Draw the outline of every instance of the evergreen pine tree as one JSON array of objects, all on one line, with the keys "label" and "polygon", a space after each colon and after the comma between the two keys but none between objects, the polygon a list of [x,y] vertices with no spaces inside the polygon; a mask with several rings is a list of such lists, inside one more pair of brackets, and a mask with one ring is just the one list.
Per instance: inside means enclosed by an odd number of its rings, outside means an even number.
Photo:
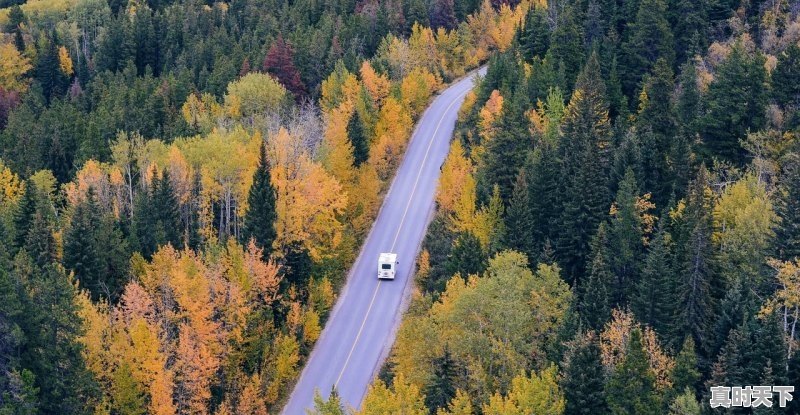
[{"label": "evergreen pine tree", "polygon": [[531,147],[531,142],[526,113],[529,103],[525,83],[521,81],[521,87],[517,87],[510,99],[504,103],[498,123],[497,133],[487,145],[485,156],[485,172],[483,176],[482,189],[487,196],[494,185],[499,186],[502,199],[506,204],[510,199],[515,181]]},{"label": "evergreen pine tree", "polygon": [[54,31],[49,37],[43,37],[43,44],[39,51],[39,56],[35,68],[35,76],[41,85],[43,94],[48,103],[53,97],[59,97],[65,93],[69,81],[61,70],[59,61],[57,37]]},{"label": "evergreen pine tree", "polygon": [[558,190],[560,183],[560,164],[555,145],[545,142],[538,146],[529,157],[525,169],[525,176],[528,182],[528,207],[530,211],[531,226],[527,231],[531,236],[531,255],[529,259],[532,263],[542,253],[546,241],[553,240],[558,234],[558,221],[560,212],[559,207],[561,202]]},{"label": "evergreen pine tree", "polygon": [[632,169],[627,169],[624,177],[619,186],[614,204],[614,214],[611,219],[611,225],[609,235],[610,260],[615,280],[612,290],[612,303],[618,306],[626,304],[633,294],[638,283],[640,257],[643,249],[642,219],[637,209],[637,186],[635,177]]},{"label": "evergreen pine tree", "polygon": [[350,142],[353,147],[353,156],[354,164],[357,168],[369,158],[369,143],[364,131],[363,122],[358,111],[356,109],[352,114],[349,120],[347,128],[347,132]]},{"label": "evergreen pine tree", "polygon": [[695,348],[694,342],[691,337],[687,337],[678,355],[675,359],[675,364],[670,375],[672,385],[673,395],[679,394],[688,389],[695,394],[699,391],[701,376],[698,366],[698,360]]},{"label": "evergreen pine tree", "polygon": [[429,14],[429,20],[432,29],[444,28],[451,31],[458,23],[456,19],[453,0],[433,0],[431,3],[431,8]]},{"label": "evergreen pine tree", "polygon": [[275,223],[277,216],[275,209],[276,193],[271,181],[270,165],[267,159],[265,146],[261,144],[260,149],[259,163],[253,178],[253,183],[248,194],[248,209],[244,218],[244,230],[243,235],[246,240],[253,238],[258,246],[264,249],[264,255],[269,256],[276,236]]},{"label": "evergreen pine tree", "polygon": [[506,213],[505,224],[507,231],[505,235],[505,245],[509,248],[525,253],[529,259],[534,260],[539,253],[534,248],[534,243],[532,234],[534,225],[530,202],[531,196],[528,190],[528,180],[523,168],[518,176],[514,188],[510,203]]},{"label": "evergreen pine tree", "polygon": [[559,148],[559,157],[562,161],[559,192],[562,199],[557,245],[559,264],[563,266],[565,279],[575,282],[584,271],[591,238],[608,211],[610,199],[608,188],[608,175],[610,164],[610,142],[611,134],[604,85],[596,52],[591,57],[576,83],[576,87],[565,114],[562,130],[563,135]]},{"label": "evergreen pine tree", "polygon": [[706,14],[706,1],[684,0],[673,0],[669,11],[669,15],[675,39],[676,64],[681,65],[686,62],[696,54],[704,50],[707,46],[708,28],[709,27]]},{"label": "evergreen pine tree", "polygon": [[74,272],[82,288],[89,289],[95,299],[99,298],[101,291],[100,286],[103,281],[104,272],[100,257],[109,246],[101,246],[99,242],[98,233],[101,227],[100,212],[95,196],[94,189],[90,188],[87,192],[85,199],[79,202],[75,208],[69,227],[64,234],[64,266]]},{"label": "evergreen pine tree", "polygon": [[456,239],[444,265],[447,279],[459,272],[463,278],[469,275],[479,275],[485,270],[487,259],[485,253],[485,249],[481,247],[480,242],[476,236],[470,232],[462,232]]},{"label": "evergreen pine tree", "polygon": [[772,73],[772,84],[780,87],[774,89],[774,96],[777,102],[784,106],[793,105],[795,106],[800,105],[800,46],[795,43],[791,43],[778,57],[776,66]]},{"label": "evergreen pine tree", "polygon": [[25,190],[22,196],[19,200],[13,214],[13,219],[15,235],[14,241],[17,249],[22,248],[25,244],[29,232],[32,228],[33,219],[37,209],[38,196],[36,187],[32,181],[25,182]]},{"label": "evergreen pine tree", "polygon": [[181,226],[179,206],[168,170],[164,169],[160,179],[154,178],[152,185],[152,200],[154,211],[157,213],[159,234],[163,236],[159,242],[159,246],[168,243],[178,249],[182,248],[181,234],[180,230]]},{"label": "evergreen pine tree", "polygon": [[550,37],[550,47],[549,51],[552,55],[554,61],[564,65],[566,85],[568,87],[573,85],[584,61],[584,52],[583,37],[579,23],[577,14],[575,9],[567,6],[560,10],[557,17],[557,23]]},{"label": "evergreen pine tree", "polygon": [[705,102],[707,110],[701,121],[702,145],[699,150],[706,159],[714,157],[731,162],[740,166],[745,164],[746,154],[738,141],[745,138],[749,131],[757,131],[765,125],[766,119],[765,111],[769,94],[766,70],[764,66],[765,58],[758,52],[750,56],[741,42],[737,42],[733,46],[727,58],[718,66],[714,81],[709,86]]},{"label": "evergreen pine tree", "polygon": [[658,333],[665,333],[669,327],[670,317],[667,313],[672,304],[671,294],[672,290],[667,283],[675,278],[671,265],[671,246],[670,239],[664,228],[664,218],[659,223],[657,231],[653,237],[647,254],[645,258],[640,280],[637,285],[635,294],[631,300],[631,309],[639,322],[653,328]]},{"label": "evergreen pine tree", "polygon": [[615,279],[611,269],[607,226],[605,222],[600,224],[592,243],[592,259],[587,280],[583,285],[579,309],[583,320],[590,329],[601,330],[610,317],[611,305],[611,295],[609,291],[612,284]]},{"label": "evergreen pine tree", "polygon": [[644,75],[651,70],[659,58],[664,59],[667,65],[671,67],[675,59],[673,35],[667,17],[667,5],[665,0],[641,0],[638,6],[638,10],[635,21],[629,23],[627,30],[629,34],[628,41],[624,43],[623,48],[625,71],[620,71],[623,75],[622,83],[625,94],[631,99],[635,98]]},{"label": "evergreen pine tree", "polygon": [[77,314],[76,290],[63,268],[56,264],[51,263],[40,268],[34,267],[33,272],[23,276],[17,270],[17,278],[25,283],[29,297],[25,303],[25,319],[21,326],[26,335],[27,342],[20,355],[22,366],[30,369],[37,380],[36,385],[40,390],[40,414],[83,414],[91,412],[88,407],[98,392],[92,376],[85,366],[80,345],[76,339],[82,334],[81,321]]},{"label": "evergreen pine tree", "polygon": [[151,189],[143,189],[137,193],[134,200],[133,213],[131,220],[130,244],[134,251],[139,252],[145,259],[149,259],[156,251],[161,241],[158,231],[158,214],[155,210],[151,193]]},{"label": "evergreen pine tree", "polygon": [[698,346],[702,348],[707,347],[708,335],[708,325],[714,313],[714,300],[710,291],[714,277],[712,270],[713,251],[711,243],[712,229],[711,201],[708,189],[708,172],[702,167],[697,176],[690,186],[679,226],[679,236],[676,240],[676,278],[675,290],[678,299],[670,313],[675,318],[673,326],[676,338],[682,339],[690,335]]},{"label": "evergreen pine tree", "polygon": [[604,414],[607,410],[604,387],[605,371],[602,365],[600,352],[594,334],[579,337],[574,346],[568,353],[563,371],[564,375],[561,381],[561,388],[564,392],[565,402],[564,415],[587,415]]},{"label": "evergreen pine tree", "polygon": [[35,265],[42,268],[58,259],[56,242],[53,233],[53,225],[43,207],[39,207],[34,215],[32,224],[27,236],[24,247],[26,251],[32,258]]},{"label": "evergreen pine tree", "polygon": [[540,7],[530,7],[526,15],[523,27],[518,31],[519,37],[520,50],[525,59],[529,61],[536,57],[543,58],[549,48],[550,36],[549,26],[547,20],[546,10]]},{"label": "evergreen pine tree", "polygon": [[451,354],[448,346],[446,344],[442,356],[433,359],[432,364],[433,369],[431,377],[428,381],[425,388],[425,403],[433,415],[441,408],[446,408],[450,401],[455,397],[456,391],[456,378],[458,374],[458,364]]},{"label": "evergreen pine tree", "polygon": [[641,131],[651,131],[654,141],[654,148],[650,149],[654,154],[653,164],[649,164],[647,170],[654,173],[647,183],[643,183],[645,191],[653,194],[656,205],[661,206],[668,200],[671,194],[673,181],[670,174],[670,163],[671,149],[676,130],[676,122],[671,98],[674,90],[673,72],[665,58],[659,58],[655,65],[652,74],[646,77],[640,103],[640,110],[637,120],[637,128]]},{"label": "evergreen pine tree", "polygon": [[661,414],[660,399],[655,387],[655,376],[650,368],[646,353],[643,346],[641,329],[634,329],[630,335],[625,356],[621,362],[617,364],[606,385],[606,391],[607,401],[611,414],[618,415],[626,415],[631,414],[644,415],[653,414]]},{"label": "evergreen pine tree", "polygon": [[791,260],[795,258],[800,258],[800,158],[797,157],[784,165],[777,194],[777,199],[775,205],[776,212],[781,219],[780,223],[776,226],[774,243],[777,257],[783,260]]}]

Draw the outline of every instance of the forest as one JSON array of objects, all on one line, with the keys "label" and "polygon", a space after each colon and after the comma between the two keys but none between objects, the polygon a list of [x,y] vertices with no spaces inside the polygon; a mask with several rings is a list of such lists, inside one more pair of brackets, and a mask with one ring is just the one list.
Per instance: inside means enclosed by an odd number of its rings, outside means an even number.
[{"label": "forest", "polygon": [[[417,262],[417,291],[380,378],[371,388],[360,414],[514,415],[519,414],[620,414],[800,413],[797,399],[786,408],[753,408],[709,409],[710,386],[800,385],[797,325],[800,288],[800,61],[800,4],[794,1],[682,0],[558,0],[529,5],[509,47],[489,57],[487,73],[460,110],[457,133],[443,168],[437,196],[438,209]],[[336,405],[320,403],[320,414],[341,414]]]},{"label": "forest", "polygon": [[438,89],[486,61],[495,51],[508,49],[524,9],[505,4],[434,1],[337,1],[129,2],[37,0],[25,3],[8,2],[0,15],[4,33],[0,50],[0,384],[0,415],[60,414],[159,415],[184,414],[261,415],[278,412],[319,334],[400,160],[416,119]]},{"label": "forest", "polygon": [[0,13],[0,415],[68,414],[159,415],[186,414],[262,415],[278,413],[322,329],[403,154],[415,122],[438,89],[483,64],[489,68],[465,100],[436,194],[437,210],[417,261],[415,292],[390,355],[360,409],[344,408],[336,394],[316,400],[316,415],[375,414],[438,415],[800,413],[800,398],[787,408],[709,409],[710,385],[800,385],[797,322],[800,314],[800,3],[795,0],[328,0],[202,2],[195,0],[5,0]]}]

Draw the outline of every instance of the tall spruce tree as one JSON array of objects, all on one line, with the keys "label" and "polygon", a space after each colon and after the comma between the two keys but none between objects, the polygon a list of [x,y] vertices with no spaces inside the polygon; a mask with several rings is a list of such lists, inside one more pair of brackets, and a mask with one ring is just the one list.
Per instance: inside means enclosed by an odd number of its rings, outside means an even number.
[{"label": "tall spruce tree", "polygon": [[101,291],[100,287],[104,274],[100,256],[102,252],[110,247],[99,245],[98,233],[101,225],[100,214],[100,209],[96,201],[94,189],[90,187],[84,199],[77,204],[73,213],[69,227],[64,234],[64,266],[74,272],[82,288],[89,289],[95,299],[99,297]]},{"label": "tall spruce tree", "polygon": [[698,358],[695,349],[695,344],[691,337],[687,337],[683,343],[682,347],[678,355],[675,359],[675,363],[669,377],[672,382],[672,395],[675,396],[687,389],[691,390],[695,394],[699,393],[701,376],[698,365]]},{"label": "tall spruce tree", "polygon": [[159,245],[169,243],[174,247],[179,249],[183,247],[181,236],[181,226],[179,205],[168,170],[164,169],[160,178],[154,177],[152,184],[152,197],[153,211],[157,216],[157,230],[159,237]]},{"label": "tall spruce tree", "polygon": [[558,190],[560,185],[560,164],[556,146],[545,141],[532,152],[526,163],[525,176],[528,182],[528,207],[530,211],[531,227],[528,231],[531,235],[531,262],[541,254],[547,241],[556,239],[561,200]]},{"label": "tall spruce tree", "polygon": [[800,258],[800,157],[796,156],[784,165],[777,194],[777,199],[775,205],[776,212],[781,219],[780,223],[776,226],[774,243],[777,257],[783,260],[791,260],[795,258]]},{"label": "tall spruce tree", "polygon": [[520,85],[515,89],[509,100],[504,103],[498,123],[496,136],[488,142],[485,157],[485,167],[484,174],[480,177],[484,179],[481,186],[483,194],[489,196],[494,185],[499,186],[501,198],[506,204],[510,199],[517,176],[525,161],[532,144],[528,127],[528,120],[526,114],[529,108],[529,103],[523,75]]},{"label": "tall spruce tree", "polygon": [[608,186],[608,175],[610,164],[610,145],[611,133],[604,87],[597,54],[593,53],[576,83],[576,87],[565,114],[562,129],[562,136],[559,147],[559,157],[562,161],[559,193],[563,199],[557,243],[557,255],[568,280],[575,281],[584,273],[590,240],[600,223],[606,215],[610,201]]},{"label": "tall spruce tree", "polygon": [[673,328],[676,339],[683,339],[690,335],[699,347],[706,348],[709,339],[708,326],[714,313],[714,299],[710,290],[715,278],[712,268],[713,254],[712,240],[712,204],[708,180],[708,171],[702,167],[691,184],[685,202],[685,206],[679,220],[678,238],[676,238],[676,274],[675,291],[678,298],[670,312],[674,319]]},{"label": "tall spruce tree", "polygon": [[15,248],[19,249],[23,247],[27,238],[28,233],[32,228],[33,219],[36,212],[39,198],[35,184],[31,181],[26,181],[24,188],[24,193],[17,203],[17,205],[13,213],[14,235]]},{"label": "tall spruce tree", "polygon": [[627,415],[631,414],[644,415],[656,415],[661,413],[661,401],[655,386],[655,376],[651,369],[643,343],[641,330],[635,329],[631,332],[624,358],[614,369],[606,385],[606,395],[610,413],[616,415]]},{"label": "tall spruce tree", "polygon": [[665,218],[659,222],[658,228],[650,243],[649,249],[646,255],[640,278],[637,285],[635,294],[631,300],[631,308],[638,321],[652,328],[658,333],[666,333],[669,327],[671,317],[668,313],[673,301],[672,294],[673,290],[668,284],[675,279],[671,259],[671,238],[665,229]]},{"label": "tall spruce tree", "polygon": [[671,151],[676,131],[676,122],[672,100],[672,96],[675,88],[672,69],[666,59],[660,57],[654,67],[652,73],[645,78],[643,91],[640,95],[640,110],[637,119],[637,128],[641,131],[648,130],[652,133],[654,148],[647,147],[653,154],[652,164],[648,164],[648,179],[646,183],[641,183],[645,191],[653,194],[656,205],[661,207],[671,196],[673,181],[670,173],[671,161]]},{"label": "tall spruce tree", "polygon": [[609,236],[610,260],[615,279],[612,289],[612,303],[618,306],[625,305],[632,296],[638,283],[640,259],[642,255],[643,245],[642,219],[638,210],[638,191],[635,177],[632,169],[627,169],[624,177],[619,186],[614,204],[614,214],[612,215]]},{"label": "tall spruce tree", "polygon": [[265,146],[261,144],[258,166],[254,174],[253,183],[248,194],[248,209],[245,215],[243,236],[247,240],[253,238],[258,246],[264,249],[264,255],[269,257],[276,235],[275,222],[277,215],[275,208],[276,194],[271,179],[270,166],[267,158]]},{"label": "tall spruce tree", "polygon": [[69,270],[73,271],[82,288],[88,289],[95,301],[102,297],[115,302],[125,285],[129,258],[128,246],[116,221],[111,215],[104,215],[96,200],[94,189],[90,187],[84,200],[80,201],[74,210],[69,227],[64,231],[64,266]]},{"label": "tall spruce tree", "polygon": [[538,256],[538,251],[534,249],[533,232],[534,220],[530,202],[531,196],[528,189],[528,180],[525,173],[525,169],[523,169],[518,176],[515,184],[513,193],[506,213],[505,222],[506,231],[505,236],[505,245],[509,248],[525,253],[529,259],[534,259]]},{"label": "tall spruce tree", "polygon": [[431,414],[436,414],[438,410],[447,408],[447,406],[456,395],[456,385],[459,368],[459,364],[453,357],[447,345],[445,345],[443,355],[432,360],[432,374],[425,387],[425,403],[431,412]]},{"label": "tall spruce tree", "polygon": [[578,12],[572,7],[567,6],[560,10],[557,16],[557,23],[550,37],[550,47],[549,52],[555,61],[564,67],[565,78],[567,87],[572,86],[576,79],[580,71],[584,61],[584,53],[583,36],[580,25],[578,21]]},{"label": "tall spruce tree", "polygon": [[622,47],[625,67],[622,80],[623,90],[630,100],[635,99],[640,88],[640,84],[645,74],[651,71],[658,59],[664,59],[667,65],[671,67],[675,59],[673,35],[667,17],[667,7],[666,0],[640,0],[635,21],[630,23],[627,28],[628,40]]},{"label": "tall spruce tree", "polygon": [[543,58],[550,46],[550,28],[547,22],[547,15],[546,10],[540,7],[530,7],[526,15],[522,28],[518,30],[520,50],[525,59],[529,61],[536,57]]},{"label": "tall spruce tree", "polygon": [[610,292],[615,280],[611,267],[611,254],[608,247],[609,242],[606,222],[600,224],[592,242],[592,259],[589,271],[589,276],[581,286],[581,293],[579,311],[582,320],[590,329],[601,330],[610,317],[612,296]]},{"label": "tall spruce tree", "polygon": [[564,363],[563,376],[561,380],[561,388],[564,392],[565,401],[564,415],[588,415],[603,414],[607,412],[606,397],[604,389],[605,371],[601,363],[600,349],[593,334],[580,335],[568,353]]},{"label": "tall spruce tree", "polygon": [[28,297],[25,302],[24,318],[20,325],[26,336],[27,341],[20,353],[21,365],[29,369],[35,377],[40,399],[39,413],[48,415],[65,414],[83,414],[90,413],[89,406],[98,392],[93,377],[86,367],[81,353],[82,347],[76,339],[83,334],[80,319],[77,314],[78,306],[76,302],[77,291],[62,266],[52,263],[39,267],[35,266],[31,269],[30,264],[15,269],[15,277],[24,284]]},{"label": "tall spruce tree", "polygon": [[718,67],[714,80],[709,86],[705,103],[707,109],[701,121],[702,146],[698,149],[705,159],[716,158],[734,163],[739,166],[745,165],[746,153],[740,144],[740,140],[744,139],[748,132],[760,130],[766,123],[766,107],[769,94],[769,86],[767,82],[767,74],[764,64],[766,58],[759,52],[748,53],[741,41],[733,45],[728,56]]},{"label": "tall spruce tree", "polygon": [[353,148],[353,162],[355,167],[359,167],[363,163],[369,158],[369,145],[368,140],[364,131],[363,122],[358,111],[357,110],[352,113],[347,126],[347,132],[349,140]]},{"label": "tall spruce tree", "polygon": [[447,280],[458,272],[463,277],[470,275],[480,275],[486,268],[487,261],[485,248],[481,246],[480,242],[476,236],[470,232],[462,232],[454,241],[452,250],[451,250],[444,265]]}]

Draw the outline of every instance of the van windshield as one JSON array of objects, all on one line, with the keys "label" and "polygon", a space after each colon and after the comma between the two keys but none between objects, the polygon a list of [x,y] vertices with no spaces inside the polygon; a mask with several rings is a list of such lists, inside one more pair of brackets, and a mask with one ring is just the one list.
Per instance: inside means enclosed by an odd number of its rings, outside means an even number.
[{"label": "van windshield", "polygon": [[391,264],[382,264],[381,267],[382,269],[389,270],[391,269]]}]

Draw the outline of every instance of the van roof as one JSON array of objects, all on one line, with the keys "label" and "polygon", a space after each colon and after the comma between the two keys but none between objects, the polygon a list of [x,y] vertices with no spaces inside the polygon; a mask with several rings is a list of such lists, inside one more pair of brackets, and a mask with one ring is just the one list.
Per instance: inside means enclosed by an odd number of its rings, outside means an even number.
[{"label": "van roof", "polygon": [[382,263],[392,263],[396,262],[397,254],[395,253],[381,253],[379,258],[379,262]]}]

